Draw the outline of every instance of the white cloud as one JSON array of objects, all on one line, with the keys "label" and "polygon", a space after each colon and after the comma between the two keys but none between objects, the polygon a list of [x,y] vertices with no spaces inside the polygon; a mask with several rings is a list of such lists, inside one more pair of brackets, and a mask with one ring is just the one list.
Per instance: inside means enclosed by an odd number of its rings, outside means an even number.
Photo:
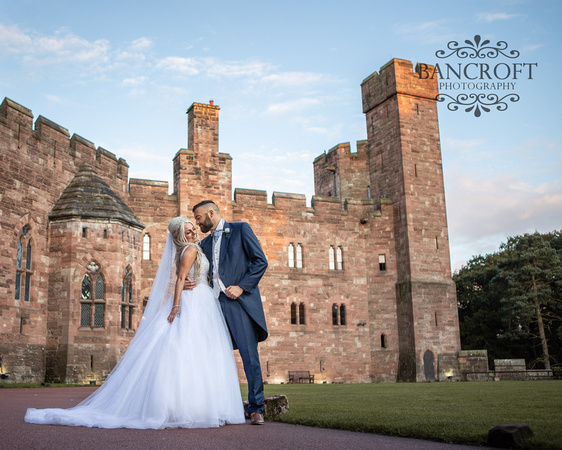
[{"label": "white cloud", "polygon": [[149,38],[145,37],[141,37],[131,42],[130,46],[131,50],[138,52],[141,51],[145,50],[151,47],[152,47],[153,43]]},{"label": "white cloud", "polygon": [[268,106],[265,112],[267,115],[276,116],[288,114],[292,114],[298,111],[300,111],[319,105],[320,103],[319,99],[309,98],[302,98],[300,99],[292,100],[284,102],[279,103],[275,103]]},{"label": "white cloud", "polygon": [[205,67],[206,73],[210,76],[219,77],[223,76],[234,77],[262,77],[266,72],[272,68],[269,64],[258,61],[242,62],[223,62],[215,58],[204,58],[202,61]]},{"label": "white cloud", "polygon": [[148,77],[142,76],[130,78],[124,79],[120,84],[125,87],[130,88],[129,95],[133,97],[137,97],[138,96],[143,95],[147,92],[143,88]]},{"label": "white cloud", "polygon": [[144,76],[138,76],[140,77],[128,78],[123,80],[121,84],[124,86],[129,87],[136,87],[140,86],[144,84],[147,78]]},{"label": "white cloud", "polygon": [[449,229],[451,252],[453,256],[453,269],[457,269],[473,255],[495,252],[508,236],[518,235],[535,231],[546,232],[562,228],[562,180],[534,184],[512,174],[500,174],[487,178],[479,178],[480,171],[457,168],[446,178],[450,181],[446,185]]},{"label": "white cloud", "polygon": [[109,59],[110,45],[108,41],[104,39],[89,41],[73,34],[66,29],[60,29],[50,36],[43,36],[25,32],[15,25],[11,26],[0,24],[0,49],[12,53],[22,54],[26,63],[54,64],[79,62],[80,63],[93,63],[97,64],[106,63]]},{"label": "white cloud", "polygon": [[441,20],[423,22],[413,22],[398,25],[396,28],[396,33],[405,37],[406,40],[410,41],[413,39],[424,44],[432,44],[439,43],[443,44],[452,38],[453,34],[449,30],[448,22],[445,18]]},{"label": "white cloud", "polygon": [[291,86],[289,87],[315,85],[329,81],[333,81],[330,78],[323,74],[310,72],[282,72],[264,76],[261,80],[267,83],[270,83],[276,86]]},{"label": "white cloud", "polygon": [[444,138],[442,141],[442,147],[449,149],[457,154],[461,153],[466,154],[472,154],[476,150],[482,147],[485,142],[483,139],[464,139]]},{"label": "white cloud", "polygon": [[110,45],[108,40],[101,39],[91,42],[77,36],[65,30],[58,30],[54,36],[36,38],[35,42],[37,49],[35,53],[35,59],[38,61],[43,61],[51,63],[62,62],[66,63],[71,61],[80,62],[91,62],[100,63],[107,62],[109,58]]},{"label": "white cloud", "polygon": [[29,49],[33,44],[32,38],[19,29],[20,28],[12,24],[11,26],[0,23],[0,51],[4,51],[10,53],[21,53],[29,51]]},{"label": "white cloud", "polygon": [[263,76],[267,71],[273,69],[269,64],[257,61],[243,62],[222,61],[216,58],[207,57],[203,58],[197,58],[173,56],[169,56],[159,61],[156,66],[159,69],[174,72],[178,75],[189,76],[197,75],[202,73],[208,76],[217,78],[222,77],[253,77],[258,78]]},{"label": "white cloud", "polygon": [[[237,158],[248,161],[255,162],[255,161],[276,163],[283,162],[304,162],[311,163],[315,156],[318,156],[305,151],[301,152],[284,152],[276,148],[272,148],[267,151],[244,153],[237,154]],[[276,169],[275,168],[272,164],[272,169]]]},{"label": "white cloud", "polygon": [[488,22],[500,21],[509,20],[519,17],[521,17],[521,14],[510,14],[503,12],[491,13],[493,12],[484,12],[478,14],[477,17],[479,21]]},{"label": "white cloud", "polygon": [[157,63],[156,68],[165,70],[173,72],[177,75],[182,75],[187,76],[192,75],[196,75],[200,73],[200,68],[199,70],[200,63],[196,59],[183,57],[170,56],[165,58],[161,60]]},{"label": "white cloud", "polygon": [[45,94],[45,98],[51,102],[51,103],[60,104],[64,103],[64,100],[60,98],[61,97],[55,95]]}]

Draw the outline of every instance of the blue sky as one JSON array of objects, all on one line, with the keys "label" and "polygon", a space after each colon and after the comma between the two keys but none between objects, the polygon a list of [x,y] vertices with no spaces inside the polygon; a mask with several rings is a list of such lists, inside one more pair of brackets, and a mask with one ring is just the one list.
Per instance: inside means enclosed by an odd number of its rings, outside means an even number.
[{"label": "blue sky", "polygon": [[463,110],[453,112],[438,104],[449,227],[452,268],[457,269],[473,255],[493,252],[509,236],[537,230],[544,232],[562,228],[562,141],[560,105],[562,1],[553,0],[393,2],[373,0],[319,1],[156,1],[0,0],[0,100],[7,97],[31,109],[36,117],[41,115],[127,160],[131,177],[172,181],[172,156],[187,143],[186,109],[194,102],[206,103],[212,99],[220,108],[220,150],[233,156],[233,187],[306,194],[309,203],[313,192],[312,159],[339,143],[366,139],[365,119],[362,113],[360,83],[394,57],[429,64],[440,62],[435,53],[452,41],[462,42],[479,35],[493,43],[503,41],[520,52],[519,62],[537,63],[532,79],[519,78],[515,89],[520,98],[504,111],[493,110],[477,118]]}]

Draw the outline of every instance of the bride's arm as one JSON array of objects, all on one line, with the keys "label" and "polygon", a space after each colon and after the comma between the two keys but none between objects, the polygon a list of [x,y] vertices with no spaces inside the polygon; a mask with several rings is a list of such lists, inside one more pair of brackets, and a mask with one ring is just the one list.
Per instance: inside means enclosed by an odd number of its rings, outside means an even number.
[{"label": "bride's arm", "polygon": [[193,246],[189,246],[184,252],[182,257],[181,257],[179,270],[175,286],[173,307],[168,317],[168,322],[172,323],[175,317],[180,315],[180,299],[184,286],[185,280],[194,262],[197,255],[197,250]]}]

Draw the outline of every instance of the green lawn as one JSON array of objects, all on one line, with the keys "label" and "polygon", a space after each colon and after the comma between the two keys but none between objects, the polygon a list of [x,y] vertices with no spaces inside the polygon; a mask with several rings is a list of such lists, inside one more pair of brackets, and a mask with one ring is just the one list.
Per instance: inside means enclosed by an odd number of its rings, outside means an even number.
[{"label": "green lawn", "polygon": [[[337,384],[265,385],[265,396],[285,394],[289,401],[289,413],[280,417],[281,422],[320,427],[340,429],[473,445],[486,445],[488,431],[495,426],[503,424],[526,423],[530,425],[535,437],[527,442],[530,449],[562,449],[562,381],[556,381],[425,383]],[[242,385],[243,395],[246,399],[247,385]]]}]

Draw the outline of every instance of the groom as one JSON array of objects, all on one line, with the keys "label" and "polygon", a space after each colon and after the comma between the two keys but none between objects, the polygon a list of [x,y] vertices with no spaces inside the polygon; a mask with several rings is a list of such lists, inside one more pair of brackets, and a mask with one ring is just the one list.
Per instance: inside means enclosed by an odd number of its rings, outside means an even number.
[{"label": "groom", "polygon": [[248,383],[248,409],[251,415],[251,424],[264,425],[263,413],[264,409],[264,398],[263,383],[258,351],[258,342],[264,341],[268,335],[258,284],[267,267],[268,263],[257,238],[248,223],[226,223],[221,217],[218,206],[212,201],[206,199],[193,207],[194,218],[203,233],[213,231],[200,244],[210,263],[211,284],[220,304],[234,343],[234,348],[239,350]]}]

